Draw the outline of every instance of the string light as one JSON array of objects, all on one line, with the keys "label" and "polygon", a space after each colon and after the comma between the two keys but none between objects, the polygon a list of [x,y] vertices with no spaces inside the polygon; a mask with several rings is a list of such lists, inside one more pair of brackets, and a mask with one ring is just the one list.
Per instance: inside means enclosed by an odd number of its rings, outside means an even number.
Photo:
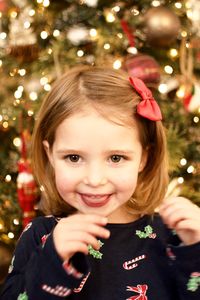
[{"label": "string light", "polygon": [[119,12],[121,8],[119,7],[121,6],[116,5],[118,6],[113,7],[112,10],[117,13],[118,12]]},{"label": "string light", "polygon": [[48,37],[48,33],[46,31],[42,31],[40,34],[40,36],[42,39],[46,39]]},{"label": "string light", "polygon": [[154,0],[153,2],[152,0],[152,5],[153,7],[157,7],[161,5],[160,1],[156,0]]},{"label": "string light", "polygon": [[194,123],[198,123],[199,121],[199,117],[195,116],[193,119]]},{"label": "string light", "polygon": [[14,219],[13,222],[14,225],[19,225],[19,220],[18,219]]},{"label": "string light", "polygon": [[53,36],[56,37],[58,37],[60,35],[60,31],[57,29],[56,28],[53,32]]},{"label": "string light", "polygon": [[133,47],[128,47],[127,50],[128,53],[133,54],[134,54],[134,55],[138,53],[138,52],[137,48]]},{"label": "string light", "polygon": [[184,182],[184,178],[183,177],[179,177],[177,180],[179,184],[182,184]]},{"label": "string light", "polygon": [[110,44],[109,43],[105,43],[104,46],[105,51],[106,50],[110,49]]},{"label": "string light", "polygon": [[26,29],[30,28],[31,24],[29,21],[25,21],[24,24],[24,28]]},{"label": "string light", "polygon": [[173,72],[173,68],[171,66],[167,65],[164,67],[165,72],[168,74],[172,74]]},{"label": "string light", "polygon": [[193,173],[195,169],[194,168],[191,164],[187,169],[188,174],[189,173]]},{"label": "string light", "polygon": [[16,11],[11,11],[10,13],[10,17],[14,19],[15,18],[16,18],[18,14],[17,13]]},{"label": "string light", "polygon": [[13,142],[14,146],[19,147],[21,146],[21,139],[18,137],[17,137],[13,139]]},{"label": "string light", "polygon": [[187,32],[186,31],[182,31],[181,34],[182,37],[187,37]]},{"label": "string light", "polygon": [[9,125],[7,121],[4,121],[2,125],[3,127],[3,128],[7,129]]},{"label": "string light", "polygon": [[2,66],[3,62],[4,61],[0,60],[0,68]]},{"label": "string light", "polygon": [[84,55],[84,51],[82,50],[78,50],[77,52],[77,56],[80,57],[82,57]]},{"label": "string light", "polygon": [[187,164],[187,160],[184,158],[183,157],[180,161],[180,163],[183,167],[184,166]]},{"label": "string light", "polygon": [[5,38],[6,40],[7,34],[5,32],[1,32],[0,35],[0,39],[4,40]]},{"label": "string light", "polygon": [[32,8],[29,12],[29,16],[31,16],[31,17],[35,15],[35,10],[33,9]]},{"label": "string light", "polygon": [[49,91],[51,90],[51,85],[47,83],[44,85],[44,90],[48,92]]},{"label": "string light", "polygon": [[34,115],[34,114],[33,110],[28,110],[27,113],[29,117],[30,115],[30,117]]},{"label": "string light", "polygon": [[178,56],[178,52],[177,49],[173,48],[172,47],[169,51],[170,56],[173,58],[177,57]]},{"label": "string light", "polygon": [[29,98],[33,101],[37,100],[38,98],[38,96],[36,92],[33,91],[29,93]]},{"label": "string light", "polygon": [[131,12],[134,16],[138,16],[140,12],[138,12],[140,11],[135,8],[134,7],[131,11]]},{"label": "string light", "polygon": [[106,14],[106,21],[109,23],[111,23],[115,21],[115,17],[113,13],[109,12]]},{"label": "string light", "polygon": [[24,69],[19,69],[18,72],[20,76],[24,76],[26,74],[26,70]]},{"label": "string light", "polygon": [[12,178],[11,175],[7,174],[5,178],[5,182],[10,182]]},{"label": "string light", "polygon": [[43,5],[44,7],[48,7],[50,5],[50,1],[48,0],[43,0]]},{"label": "string light", "polygon": [[113,66],[114,69],[120,69],[122,64],[120,60],[118,59],[114,61]]},{"label": "string light", "polygon": [[174,4],[177,9],[181,9],[182,7],[182,3],[181,2],[177,2]]},{"label": "string light", "polygon": [[40,84],[42,85],[46,85],[44,84],[48,83],[48,78],[46,77],[42,77],[40,80]]},{"label": "string light", "polygon": [[158,88],[158,89],[161,94],[165,94],[167,91],[167,85],[165,83],[161,83]]},{"label": "string light", "polygon": [[91,37],[96,37],[97,35],[97,30],[93,28],[91,29],[90,29],[89,33]]},{"label": "string light", "polygon": [[12,239],[14,238],[14,233],[13,232],[9,232],[8,235],[9,238]]},{"label": "string light", "polygon": [[118,38],[122,39],[123,38],[123,34],[122,33],[118,33],[117,36]]}]

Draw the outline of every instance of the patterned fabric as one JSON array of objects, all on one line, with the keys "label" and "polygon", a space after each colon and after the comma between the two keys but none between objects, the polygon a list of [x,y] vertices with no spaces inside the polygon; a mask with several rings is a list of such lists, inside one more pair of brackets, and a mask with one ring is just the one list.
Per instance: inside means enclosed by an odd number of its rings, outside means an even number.
[{"label": "patterned fabric", "polygon": [[110,239],[100,241],[100,252],[89,246],[89,256],[77,252],[68,263],[61,260],[55,249],[52,236],[52,231],[58,220],[52,216],[36,218],[26,229],[21,236],[15,251],[9,273],[0,300],[57,300],[61,299],[102,300],[126,300],[130,299],[141,300],[200,300],[200,243],[189,246],[182,245],[176,234],[165,227],[158,214],[153,217],[145,216],[134,222],[126,224],[109,224],[105,226],[111,231]]}]

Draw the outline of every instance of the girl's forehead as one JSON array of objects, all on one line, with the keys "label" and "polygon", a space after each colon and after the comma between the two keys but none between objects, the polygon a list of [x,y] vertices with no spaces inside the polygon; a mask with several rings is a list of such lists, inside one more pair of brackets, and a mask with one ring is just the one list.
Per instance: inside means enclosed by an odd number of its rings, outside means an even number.
[{"label": "girl's forehead", "polygon": [[102,118],[112,123],[117,125],[126,126],[131,128],[135,127],[138,128],[137,123],[134,117],[134,115],[133,111],[128,110],[124,111],[125,110],[118,107],[117,107],[105,105],[88,104],[88,105],[82,107],[67,118],[68,119],[72,119],[77,120],[81,118],[89,119],[91,116],[95,116],[95,118]]}]

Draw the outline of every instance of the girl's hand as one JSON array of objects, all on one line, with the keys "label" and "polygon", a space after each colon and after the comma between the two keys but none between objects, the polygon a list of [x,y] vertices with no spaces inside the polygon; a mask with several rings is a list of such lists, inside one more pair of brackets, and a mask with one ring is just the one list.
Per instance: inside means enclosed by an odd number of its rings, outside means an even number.
[{"label": "girl's hand", "polygon": [[91,245],[94,249],[99,250],[99,243],[97,237],[107,239],[105,238],[109,238],[110,232],[102,226],[104,226],[107,224],[107,218],[97,215],[91,215],[77,214],[61,219],[56,226],[53,232],[53,237],[54,243],[56,250],[59,255],[64,261],[68,260],[77,252],[81,252],[88,255],[88,245]]},{"label": "girl's hand", "polygon": [[195,243],[200,242],[200,208],[189,200],[185,198],[181,197],[172,197],[164,200],[163,204],[159,207],[159,212],[164,222],[169,228],[174,229],[179,237],[185,245],[190,245]]}]

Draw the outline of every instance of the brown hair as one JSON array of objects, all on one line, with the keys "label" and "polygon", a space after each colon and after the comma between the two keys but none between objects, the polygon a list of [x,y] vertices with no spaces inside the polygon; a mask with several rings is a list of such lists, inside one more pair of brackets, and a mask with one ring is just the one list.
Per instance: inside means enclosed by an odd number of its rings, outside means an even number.
[{"label": "brown hair", "polygon": [[[42,143],[45,139],[52,148],[54,141],[55,133],[58,126],[62,121],[78,111],[87,104],[97,107],[100,112],[104,113],[102,107],[110,109],[115,116],[121,115],[124,122],[126,122],[127,114],[133,117],[136,121],[138,126],[140,139],[143,149],[148,149],[147,161],[143,171],[139,173],[138,182],[137,187],[132,198],[128,201],[127,206],[132,208],[133,212],[152,214],[157,206],[161,203],[165,195],[168,181],[167,154],[165,133],[161,121],[151,121],[139,116],[136,112],[136,106],[141,100],[140,96],[137,94],[129,82],[127,74],[121,71],[105,68],[82,66],[71,69],[55,82],[52,89],[44,100],[40,109],[33,133],[32,148],[32,159],[34,172],[39,185],[43,187],[41,204],[41,208],[45,213],[57,215],[64,214],[68,214],[74,211],[60,196],[57,191],[54,178],[54,171],[50,164]],[[106,117],[110,118],[110,115]]]}]

